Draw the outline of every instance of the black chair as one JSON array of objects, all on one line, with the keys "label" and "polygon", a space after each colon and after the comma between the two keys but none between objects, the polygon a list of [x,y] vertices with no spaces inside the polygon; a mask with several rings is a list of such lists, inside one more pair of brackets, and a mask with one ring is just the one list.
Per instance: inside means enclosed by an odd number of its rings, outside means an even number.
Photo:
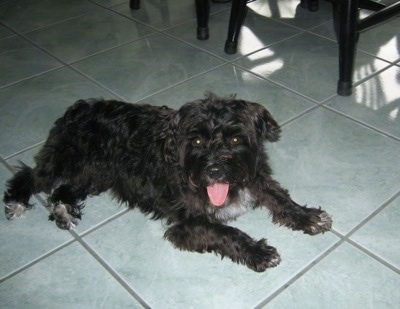
[{"label": "black chair", "polygon": [[[369,0],[329,0],[332,4],[335,28],[339,45],[339,78],[337,88],[337,93],[342,96],[348,96],[352,94],[352,78],[353,74],[356,45],[359,33],[380,23],[400,13],[400,0],[387,7],[379,3]],[[247,7],[248,0],[232,0],[232,5],[227,39],[225,45],[225,52],[229,54],[234,54],[237,50],[237,45],[241,27],[245,19]],[[301,0],[301,6],[312,11],[318,10],[318,0]],[[378,11],[361,20],[359,20],[359,8],[363,8]]]},{"label": "black chair", "polygon": [[[197,39],[202,40],[207,40],[209,37],[209,30],[208,26],[210,7],[210,0],[195,0],[196,9],[197,25]],[[140,0],[130,0],[130,8],[134,10],[136,10],[140,9]]]},{"label": "black chair", "polygon": [[352,94],[352,79],[354,66],[356,45],[359,33],[387,20],[388,19],[400,13],[400,1],[399,1],[387,7],[379,9],[377,12],[370,15],[359,21],[359,4],[364,1],[352,0],[341,0],[337,3],[333,3],[333,10],[335,18],[335,22],[339,46],[339,79],[337,87],[337,93],[342,96],[348,96]]}]

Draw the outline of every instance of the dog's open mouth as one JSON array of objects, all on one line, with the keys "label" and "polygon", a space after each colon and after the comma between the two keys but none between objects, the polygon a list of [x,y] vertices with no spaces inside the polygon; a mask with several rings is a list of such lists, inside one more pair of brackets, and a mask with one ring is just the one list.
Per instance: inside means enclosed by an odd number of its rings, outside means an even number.
[{"label": "dog's open mouth", "polygon": [[209,198],[211,202],[214,206],[221,206],[224,204],[228,194],[229,190],[229,184],[227,183],[215,183],[207,186],[207,191]]}]

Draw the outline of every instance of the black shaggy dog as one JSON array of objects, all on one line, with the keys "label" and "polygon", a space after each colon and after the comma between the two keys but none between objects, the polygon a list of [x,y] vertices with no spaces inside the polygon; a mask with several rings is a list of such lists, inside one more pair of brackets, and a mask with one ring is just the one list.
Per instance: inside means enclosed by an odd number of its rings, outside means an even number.
[{"label": "black shaggy dog", "polygon": [[80,100],[68,109],[64,116],[58,119],[42,149],[36,157],[36,167],[21,166],[15,175],[7,184],[7,190],[4,195],[5,212],[8,219],[13,219],[33,206],[28,203],[31,195],[42,191],[49,194],[48,203],[50,217],[60,228],[71,229],[80,218],[84,200],[89,195],[95,195],[108,190],[120,201],[137,208],[156,219],[165,219],[169,225],[164,236],[179,249],[200,252],[214,252],[259,272],[279,264],[280,257],[275,248],[268,246],[265,239],[255,240],[240,230],[223,224],[236,218],[252,208],[267,206],[274,222],[311,235],[327,231],[331,228],[332,221],[329,215],[320,209],[302,207],[291,199],[287,191],[271,178],[271,172],[263,146],[263,140],[275,141],[278,137],[279,127],[268,111],[261,105],[233,98],[220,98],[210,93],[205,99],[185,104],[178,111],[168,108],[101,100]]}]

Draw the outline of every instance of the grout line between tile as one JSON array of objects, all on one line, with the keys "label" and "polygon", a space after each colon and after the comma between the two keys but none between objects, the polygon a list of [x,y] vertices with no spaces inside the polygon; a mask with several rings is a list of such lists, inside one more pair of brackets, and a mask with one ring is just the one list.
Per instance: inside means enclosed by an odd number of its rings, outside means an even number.
[{"label": "grout line between tile", "polygon": [[[400,269],[395,266],[389,262],[380,257],[373,252],[369,250],[369,249],[358,243],[350,238],[351,235],[349,236],[344,235],[334,230],[331,230],[331,232],[341,239],[346,243],[347,243],[352,246],[361,251],[365,254],[374,259],[378,262],[382,264],[391,270],[397,273],[398,274],[400,274]],[[364,223],[366,224],[370,221],[366,222]],[[362,226],[359,227],[362,228]]]},{"label": "grout line between tile", "polygon": [[30,150],[38,146],[39,146],[45,142],[44,139],[43,141],[36,143],[23,149],[5,157],[4,156],[4,160],[8,160],[11,159],[11,158],[21,154]]},{"label": "grout line between tile", "polygon": [[[119,12],[114,10],[115,6],[116,7],[121,5],[118,5],[112,6],[108,8],[98,4],[100,6],[115,13],[128,19],[137,22],[154,30],[158,32],[162,33],[171,29],[177,27],[187,24],[192,23],[197,21],[197,19],[195,16],[193,19],[182,22],[160,29],[153,26],[142,21],[141,20],[131,16],[131,17]],[[218,4],[220,5],[224,5],[225,7],[226,8],[216,12],[209,12],[209,17],[220,14],[221,13],[226,13],[226,11],[230,11],[230,6],[225,4]],[[196,33],[196,29],[194,27],[193,32],[194,35]],[[88,0],[91,1],[92,3],[92,0]]]},{"label": "grout line between tile", "polygon": [[8,170],[13,174],[14,173],[14,169],[12,167],[6,160],[6,159],[1,156],[0,159],[0,161],[4,167]]},{"label": "grout line between tile", "polygon": [[[229,63],[229,60],[211,52],[196,45],[192,43],[181,38],[175,36],[165,31],[161,31],[160,33],[174,40],[178,41],[198,50],[216,58],[226,63]],[[172,29],[172,26],[171,28],[168,29]]]},{"label": "grout line between tile", "polygon": [[[28,80],[33,77],[39,76],[48,72],[67,67],[80,75],[112,95],[121,100],[128,101],[124,97],[115,92],[85,73],[74,67],[73,65],[80,61],[88,59],[92,57],[100,54],[107,51],[110,51],[147,38],[158,34],[163,35],[190,46],[196,49],[206,53],[224,62],[208,71],[193,76],[196,77],[204,73],[206,73],[227,63],[227,60],[219,56],[202,49],[188,42],[181,39],[175,37],[163,31],[154,28],[155,32],[139,38],[135,40],[127,42],[93,54],[75,61],[68,63],[59,58],[24,35],[19,33],[17,33],[20,37],[27,41],[31,44],[56,60],[62,64],[63,66],[35,75],[23,80]],[[149,95],[151,96],[157,93],[165,90],[193,78],[193,77],[188,79],[180,82],[171,86]],[[20,83],[23,79],[14,83],[12,84]],[[5,85],[4,88],[9,86],[11,85]],[[121,15],[125,17],[127,16]]]},{"label": "grout line between tile", "polygon": [[58,70],[64,68],[68,68],[78,74],[87,79],[102,89],[119,99],[124,100],[124,98],[107,87],[74,67],[73,64],[74,64],[82,60],[87,59],[96,55],[100,54],[105,51],[109,51],[114,49],[119,48],[137,41],[151,36],[155,34],[154,32],[150,34],[129,42],[126,42],[120,45],[116,46],[110,48],[96,53],[72,62],[68,63],[58,57],[29,38],[23,34],[13,31],[18,34],[18,36],[48,55],[60,63],[60,66],[40,73],[12,83],[4,86],[0,87],[0,89],[4,88],[32,78],[40,76],[52,71]]},{"label": "grout line between tile", "polygon": [[48,252],[39,257],[32,260],[26,264],[20,267],[6,275],[1,278],[0,279],[0,284],[5,281],[11,278],[29,268],[42,261],[52,255],[67,247],[76,241],[77,240],[73,238]]},{"label": "grout line between tile", "polygon": [[105,91],[109,93],[116,98],[122,101],[127,101],[124,97],[110,89],[90,76],[76,68],[72,66],[68,66],[68,68],[69,68],[79,75],[88,80]]},{"label": "grout line between tile", "polygon": [[[83,56],[83,57],[76,60],[74,60],[70,62],[66,62],[63,60],[56,57],[58,61],[64,62],[66,66],[71,67],[72,65],[84,60],[94,57],[103,53],[111,51],[115,49],[117,49],[138,41],[146,39],[157,34],[158,33],[154,32],[139,37],[125,42],[120,44],[109,47],[93,53],[89,55]],[[51,54],[51,53],[52,52],[48,51],[47,52]]]},{"label": "grout line between tile", "polygon": [[16,30],[12,27],[6,24],[7,23],[2,23],[2,25],[6,27],[8,30],[12,31],[15,35],[22,36],[22,34],[44,29],[48,27],[51,27],[58,24],[78,18],[91,14],[92,14],[97,10],[93,8],[85,13],[80,14],[69,17],[65,19],[50,23],[43,26],[40,26],[36,28],[30,29],[28,31],[24,31],[20,32]]},{"label": "grout line between tile", "polygon": [[361,251],[367,255],[380,263],[384,266],[391,270],[397,274],[400,275],[400,269],[393,265],[389,262],[385,260],[366,248],[354,241],[350,239],[346,239],[346,242]]},{"label": "grout line between tile", "polygon": [[395,194],[389,198],[379,207],[364,219],[355,227],[349,232],[345,236],[338,232],[333,231],[335,235],[342,238],[346,242],[353,246],[385,266],[400,275],[400,269],[388,262],[357,242],[351,239],[352,234],[353,235],[367,224],[374,218],[391,204],[395,200],[400,197],[400,191]]},{"label": "grout line between tile", "polygon": [[[284,38],[268,45],[263,47],[259,49],[240,56],[239,57],[232,60],[226,60],[231,63],[236,62],[246,57],[248,57],[261,51],[269,49],[279,44],[294,38],[298,36],[300,36],[308,32],[302,29],[297,29],[300,30],[299,32],[290,36]],[[238,67],[240,66],[238,65],[237,65]]]},{"label": "grout line between tile", "polygon": [[381,61],[385,62],[389,64],[394,64],[395,62],[394,60],[394,62],[384,58],[378,56],[373,54],[373,53],[367,51],[362,49],[363,48],[357,48],[356,52],[360,52],[367,55],[377,59]]},{"label": "grout line between tile", "polygon": [[[286,90],[308,100],[317,105],[320,105],[321,103],[312,98],[305,95],[295,90],[288,87],[273,80],[270,80],[269,78],[262,75],[258,73],[252,71],[240,65],[235,63],[230,63],[233,65],[238,68],[251,74],[266,81]],[[326,100],[328,99],[324,99],[324,101]]]},{"label": "grout line between tile", "polygon": [[280,294],[304,275],[311,269],[320,262],[324,259],[337,248],[344,243],[348,243],[357,249],[361,251],[381,264],[396,273],[400,275],[400,269],[378,256],[366,248],[362,246],[356,242],[350,239],[351,235],[352,235],[366,224],[379,213],[384,209],[392,202],[400,196],[400,191],[399,191],[385,202],[376,210],[361,222],[353,229],[348,233],[344,235],[334,230],[330,232],[341,239],[335,243],[318,257],[300,271],[279,288],[276,290],[259,304],[255,308],[259,309],[265,306]]},{"label": "grout line between tile", "polygon": [[29,76],[7,84],[0,86],[0,90],[14,85],[40,76],[46,74],[63,68],[64,66],[61,65],[54,68],[43,71],[39,73],[35,74]]},{"label": "grout line between tile", "polygon": [[[128,16],[122,13],[115,10],[115,8],[123,5],[124,3],[117,4],[109,7],[103,5],[99,3],[95,2],[91,0],[87,0],[90,2],[98,6],[103,9],[116,14],[122,17],[131,21],[137,22],[137,23],[147,27],[153,30],[154,31],[159,33],[165,30],[167,29],[159,29],[132,16]],[[181,23],[182,24],[189,23],[187,22],[192,22],[197,19],[194,19],[189,21]],[[129,5],[127,1],[126,3],[124,4]],[[176,25],[169,27],[168,28],[174,27]],[[131,11],[135,11],[133,10],[131,9]]]},{"label": "grout line between tile", "polygon": [[[388,69],[393,66],[393,64],[381,58],[379,58],[375,56],[367,54],[367,55],[371,56],[376,59],[386,63],[387,65],[380,69],[379,69],[371,74],[357,81],[355,81],[353,87],[356,87],[361,84],[375,77]],[[366,54],[365,52],[359,51],[360,52]]]},{"label": "grout line between tile", "polygon": [[326,105],[321,105],[321,107],[326,109],[350,120],[364,127],[374,131],[377,133],[378,133],[394,140],[398,142],[400,142],[400,138],[393,135],[380,129],[370,125],[344,113],[337,110],[333,108]]},{"label": "grout line between tile", "polygon": [[[315,32],[312,32],[323,24],[327,24],[329,22],[333,22],[333,20],[327,22],[326,22],[325,22],[319,25],[305,30],[305,31],[309,33],[334,42],[338,43],[338,42],[337,38],[333,39],[331,38]],[[382,58],[359,47],[358,48],[358,43],[356,47],[356,52],[360,52],[365,54],[382,61],[392,64],[393,64],[397,61],[391,61],[384,58]]]},{"label": "grout line between tile", "polygon": [[348,239],[349,238],[369,222],[384,209],[388,207],[393,201],[400,197],[400,191],[399,191],[389,198],[379,207],[364,219],[355,227],[349,232],[344,236]]},{"label": "grout line between tile", "polygon": [[145,308],[151,308],[132,286],[115,270],[101,257],[99,253],[98,253],[83,239],[74,231],[71,231],[75,238],[86,251],[105,269],[123,288],[138,302]]},{"label": "grout line between tile", "polygon": [[208,70],[197,74],[186,79],[180,81],[172,85],[166,87],[162,89],[156,91],[143,97],[136,101],[137,102],[144,101],[151,97],[159,94],[170,89],[178,86],[189,81],[199,77],[203,75],[207,74],[224,66],[229,65],[226,63],[222,63]]},{"label": "grout line between tile", "polygon": [[279,124],[281,128],[282,128],[297,120],[301,118],[307,114],[308,114],[319,108],[321,106],[315,105],[298,114],[291,118]]},{"label": "grout line between tile", "polygon": [[298,272],[284,284],[282,285],[266,298],[256,306],[253,308],[258,309],[262,308],[265,306],[269,303],[279,295],[285,290],[292,285],[310,270],[322,261],[342,244],[346,241],[344,239],[340,239],[325,251],[321,253],[318,257],[311,261],[311,262]]},{"label": "grout line between tile", "polygon": [[[228,63],[232,63],[237,61],[248,56],[269,48],[277,44],[281,43],[285,41],[293,38],[302,34],[307,31],[303,29],[286,24],[274,19],[267,17],[262,18],[273,20],[272,21],[280,23],[293,28],[299,30],[299,32],[275,42],[243,55],[238,56],[232,59],[228,59],[223,57],[208,50],[202,48],[179,37],[173,36],[175,35],[165,32],[176,27],[181,26],[184,24],[193,23],[193,21],[187,22],[177,25],[172,26],[167,29],[161,30],[160,32],[172,38],[187,44],[199,50],[207,53],[210,55],[215,57]],[[222,13],[226,13],[226,11],[221,11],[223,12],[218,12],[213,15],[216,15]],[[223,41],[221,44],[221,51],[223,48]]]},{"label": "grout line between tile", "polygon": [[77,235],[78,233],[80,237],[84,237],[96,231],[104,226],[109,223],[121,217],[134,209],[127,207],[126,208],[111,216],[98,223],[84,231],[80,233],[77,232]]}]

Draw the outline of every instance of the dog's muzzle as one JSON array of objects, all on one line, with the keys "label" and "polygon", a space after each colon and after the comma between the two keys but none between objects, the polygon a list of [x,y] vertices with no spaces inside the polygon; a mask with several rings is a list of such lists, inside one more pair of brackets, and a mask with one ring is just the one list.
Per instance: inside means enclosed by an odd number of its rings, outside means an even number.
[{"label": "dog's muzzle", "polygon": [[214,180],[218,180],[222,178],[224,174],[220,167],[219,167],[215,165],[211,165],[207,170],[207,175],[210,179]]}]

